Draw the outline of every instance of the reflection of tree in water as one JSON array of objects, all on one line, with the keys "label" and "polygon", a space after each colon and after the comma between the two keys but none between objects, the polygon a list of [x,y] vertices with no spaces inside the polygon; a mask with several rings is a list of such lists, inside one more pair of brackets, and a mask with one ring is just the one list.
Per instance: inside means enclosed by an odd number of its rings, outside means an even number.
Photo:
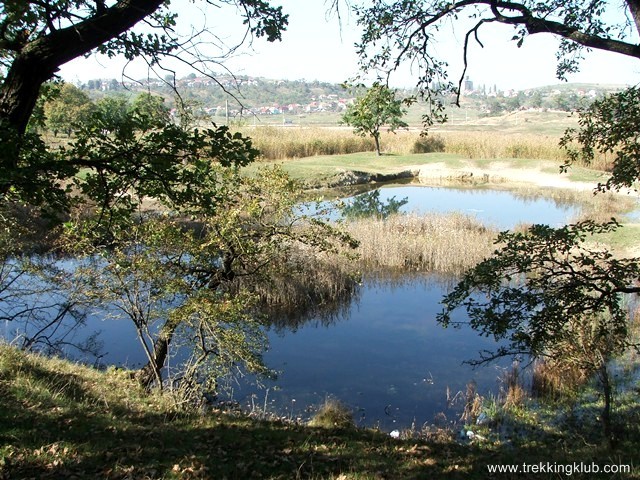
[{"label": "reflection of tree in water", "polygon": [[383,219],[393,214],[398,213],[400,208],[408,202],[407,196],[401,200],[396,200],[395,196],[388,198],[384,201],[380,200],[380,190],[377,189],[370,192],[360,194],[354,197],[343,206],[341,208],[343,216],[347,219],[367,218],[372,217]]},{"label": "reflection of tree in water", "polygon": [[0,265],[0,319],[5,322],[4,339],[22,349],[47,355],[78,359],[91,363],[98,364],[102,355],[103,343],[98,339],[99,332],[90,333],[86,331],[86,323],[89,313],[84,301],[82,285],[68,281],[68,262],[40,255],[17,255],[11,258],[5,258]]}]

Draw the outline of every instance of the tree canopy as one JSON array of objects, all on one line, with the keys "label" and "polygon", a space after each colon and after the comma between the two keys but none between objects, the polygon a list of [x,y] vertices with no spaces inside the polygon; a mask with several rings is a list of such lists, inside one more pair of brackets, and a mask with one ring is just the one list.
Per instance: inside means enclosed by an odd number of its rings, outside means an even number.
[{"label": "tree canopy", "polygon": [[[390,76],[402,63],[410,63],[418,78],[418,86],[422,94],[433,101],[436,108],[433,113],[439,113],[438,92],[456,92],[463,81],[468,63],[468,48],[471,42],[476,42],[483,47],[481,33],[492,25],[503,24],[514,27],[512,39],[520,47],[530,35],[551,34],[561,39],[557,54],[557,76],[561,79],[578,70],[585,50],[599,49],[627,56],[631,59],[640,59],[640,46],[637,42],[640,25],[640,2],[633,0],[622,1],[622,16],[617,3],[608,2],[586,2],[579,0],[540,2],[533,0],[508,1],[496,0],[464,0],[448,1],[430,0],[406,1],[375,0],[355,7],[358,23],[364,30],[358,48],[360,63],[364,71],[373,71]],[[463,47],[461,52],[464,68],[457,82],[449,80],[448,59],[441,56],[436,47],[440,32],[449,22],[465,29]]]},{"label": "tree canopy", "polygon": [[[348,236],[318,219],[307,219],[296,209],[300,187],[277,168],[248,179],[239,170],[259,156],[250,139],[223,126],[190,125],[186,118],[175,124],[161,98],[144,92],[130,103],[123,97],[105,98],[93,105],[72,85],[51,81],[62,63],[93,52],[142,59],[157,67],[167,56],[186,63],[202,75],[212,59],[201,55],[200,43],[216,34],[206,30],[181,39],[176,32],[178,12],[168,0],[7,0],[0,3],[0,268],[1,316],[7,320],[25,320],[35,327],[22,344],[28,348],[55,348],[55,333],[81,324],[91,310],[106,319],[117,317],[132,321],[148,361],[138,375],[143,384],[164,386],[163,370],[178,338],[187,343],[191,354],[175,380],[199,390],[203,378],[213,380],[236,367],[266,373],[260,358],[264,345],[263,321],[268,308],[289,308],[285,301],[295,302],[295,289],[303,289],[304,305],[315,308],[354,288],[356,279],[347,274],[341,286],[323,285],[309,274],[285,295],[274,292],[273,277],[299,278],[304,265],[326,263],[323,256],[356,246]],[[204,6],[236,5],[247,38],[252,35],[276,42],[287,25],[287,16],[266,0],[198,0]],[[50,126],[74,133],[65,142],[45,142],[37,129],[48,121]],[[92,350],[96,343],[89,340],[82,349]]]},{"label": "tree canopy", "polygon": [[[209,59],[202,56],[198,45],[206,36],[215,37],[215,33],[205,30],[191,34],[189,38],[181,38],[176,32],[178,13],[168,0],[58,0],[46,2],[35,0],[4,0],[0,12],[0,139],[3,147],[0,151],[1,193],[9,192],[29,203],[49,202],[54,191],[57,200],[63,199],[61,184],[81,168],[93,168],[86,158],[70,156],[53,158],[36,134],[25,133],[43,85],[54,77],[59,67],[70,60],[96,52],[112,57],[119,54],[129,60],[143,58],[152,66],[158,66],[164,58],[171,57],[191,65],[195,69],[205,73]],[[209,0],[200,0],[203,5],[235,4],[247,33],[273,41],[279,40],[288,20],[280,7],[274,7],[264,0],[238,0],[233,2]]]},{"label": "tree canopy", "polygon": [[407,128],[408,124],[401,119],[406,112],[402,107],[403,101],[395,98],[395,91],[376,81],[371,87],[357,97],[353,104],[349,105],[341,118],[341,122],[354,127],[354,133],[363,136],[370,136],[374,139],[377,155],[381,155],[380,138],[380,131],[385,125],[389,131],[393,132],[399,128]]}]

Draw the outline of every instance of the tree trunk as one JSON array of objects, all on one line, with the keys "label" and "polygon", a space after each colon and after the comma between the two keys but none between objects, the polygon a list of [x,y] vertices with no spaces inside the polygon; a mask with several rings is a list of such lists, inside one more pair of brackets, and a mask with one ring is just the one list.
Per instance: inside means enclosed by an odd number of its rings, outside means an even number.
[{"label": "tree trunk", "polygon": [[379,137],[379,133],[377,132],[373,134],[373,136],[375,144],[377,156],[381,156],[381,151]]},{"label": "tree trunk", "polygon": [[601,415],[601,419],[603,431],[607,444],[610,449],[613,449],[614,443],[613,430],[611,420],[611,411],[613,391],[606,363],[602,363],[600,367],[599,375],[600,382],[603,390],[604,402],[604,406]]},{"label": "tree trunk", "polygon": [[628,7],[636,28],[636,33],[640,33],[640,0],[626,0]]},{"label": "tree trunk", "polygon": [[159,336],[155,342],[153,348],[152,357],[147,364],[135,373],[135,378],[145,389],[150,390],[155,381],[161,388],[162,384],[162,378],[161,373],[168,356],[170,344],[180,322],[172,322],[164,326],[161,331]]}]

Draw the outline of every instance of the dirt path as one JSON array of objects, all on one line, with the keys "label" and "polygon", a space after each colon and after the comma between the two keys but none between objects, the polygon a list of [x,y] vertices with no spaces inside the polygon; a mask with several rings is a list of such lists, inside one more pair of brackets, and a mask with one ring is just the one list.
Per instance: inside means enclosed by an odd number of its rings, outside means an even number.
[{"label": "dirt path", "polygon": [[[483,167],[479,167],[470,163],[459,168],[452,168],[443,162],[416,166],[411,169],[419,172],[417,178],[429,182],[439,180],[463,180],[502,184],[507,183],[518,183],[532,185],[540,187],[551,187],[588,191],[592,191],[597,187],[597,182],[585,182],[571,181],[568,174],[552,173],[536,168],[514,168],[506,162],[495,162]],[[639,196],[637,191],[621,191],[621,193],[630,194],[634,196]]]}]

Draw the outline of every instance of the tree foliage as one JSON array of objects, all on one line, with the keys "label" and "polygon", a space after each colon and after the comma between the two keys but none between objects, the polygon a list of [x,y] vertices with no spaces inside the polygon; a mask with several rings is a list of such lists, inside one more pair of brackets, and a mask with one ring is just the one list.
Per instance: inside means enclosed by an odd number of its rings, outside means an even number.
[{"label": "tree foliage", "polygon": [[[480,359],[471,363],[483,363],[505,356],[530,356],[547,359],[551,364],[575,368],[587,375],[596,375],[602,388],[604,403],[601,419],[606,440],[613,442],[611,419],[613,392],[609,362],[631,347],[640,351],[640,346],[630,335],[629,314],[625,300],[626,295],[640,293],[637,281],[640,275],[640,264],[637,259],[619,259],[593,241],[593,236],[614,231],[619,225],[614,221],[603,224],[587,221],[559,228],[536,224],[523,232],[501,232],[496,241],[499,247],[492,256],[469,271],[453,290],[443,299],[444,309],[437,319],[445,326],[466,323],[483,335],[492,337],[500,342],[496,350],[483,352]],[[454,319],[453,313],[459,306],[466,310],[468,318],[462,321]]]},{"label": "tree foliage", "polygon": [[401,119],[406,112],[402,107],[403,101],[395,98],[395,91],[377,81],[361,95],[356,98],[353,104],[349,105],[342,117],[341,122],[354,127],[354,133],[363,136],[371,136],[375,142],[377,155],[381,155],[380,142],[380,129],[386,125],[388,131],[393,132],[400,128],[407,128],[408,124]]},{"label": "tree foliage", "polygon": [[[352,240],[331,225],[295,213],[300,187],[279,170],[264,171],[256,178],[243,177],[238,170],[258,156],[249,139],[216,124],[208,128],[173,124],[161,98],[144,93],[130,104],[123,98],[104,99],[80,115],[77,88],[62,84],[58,98],[48,98],[49,125],[57,127],[64,112],[64,128],[75,133],[68,143],[52,148],[32,129],[27,128],[38,99],[63,63],[92,53],[145,59],[151,68],[161,68],[162,59],[170,57],[205,75],[219,59],[203,55],[200,47],[207,41],[220,45],[219,37],[207,29],[179,38],[176,7],[165,0],[5,0],[0,7],[0,221],[0,260],[1,311],[8,319],[39,320],[34,339],[53,338],[65,319],[90,311],[107,319],[117,316],[132,321],[149,362],[138,374],[143,384],[163,386],[166,361],[182,340],[189,353],[176,380],[191,389],[240,367],[260,373],[268,372],[261,359],[265,338],[262,312],[280,296],[268,295],[271,280],[277,275],[300,274],[301,261],[355,246]],[[287,16],[266,0],[199,0],[200,5],[236,7],[248,40],[252,36],[278,41],[287,24]],[[43,267],[33,269],[29,261],[18,263],[16,249],[25,261],[32,254],[15,244],[16,224],[38,239]],[[49,223],[24,220],[37,218],[39,211],[48,213]],[[305,290],[308,302],[319,304],[322,299]],[[22,288],[23,283],[44,287],[36,290]],[[342,285],[348,290],[356,283],[353,278]],[[39,309],[38,298],[45,300]]]},{"label": "tree foliage", "polygon": [[[634,260],[616,258],[609,252],[596,244],[589,245],[584,241],[598,234],[608,233],[619,227],[615,221],[603,224],[587,221],[555,229],[544,225],[535,225],[523,232],[502,232],[495,241],[500,246],[493,256],[474,267],[443,301],[445,308],[439,319],[445,326],[454,323],[452,312],[460,306],[467,310],[469,324],[484,335],[508,342],[479,360],[483,362],[505,355],[531,354],[542,357],[564,358],[568,344],[578,340],[584,342],[583,349],[598,352],[605,358],[611,358],[628,346],[627,327],[628,314],[623,301],[624,294],[640,293],[640,287],[633,285],[640,274],[640,265]],[[576,328],[586,328],[591,330],[588,335],[576,335]],[[588,369],[593,371],[593,365],[579,365]],[[576,362],[582,361],[583,357],[570,359]]]},{"label": "tree foliage", "polygon": [[635,188],[637,181],[640,177],[640,148],[638,126],[640,122],[640,90],[636,87],[632,87],[621,92],[609,95],[603,99],[598,100],[582,111],[578,119],[579,129],[568,129],[560,143],[568,150],[569,160],[562,168],[566,171],[575,161],[580,160],[588,163],[592,161],[596,152],[613,156],[613,167],[610,176],[605,183],[597,185],[600,191],[611,190],[619,190],[624,187]]},{"label": "tree foliage", "polygon": [[[207,29],[190,34],[188,38],[181,38],[176,32],[178,14],[167,0],[58,0],[46,2],[35,0],[9,0],[2,2],[0,19],[0,142],[4,146],[0,152],[0,169],[3,173],[0,191],[3,195],[10,191],[28,203],[47,202],[53,190],[59,207],[62,199],[60,185],[76,173],[79,168],[93,168],[84,161],[73,156],[34,155],[35,149],[43,154],[44,147],[34,133],[24,134],[43,85],[53,78],[59,67],[70,60],[96,52],[112,57],[122,55],[129,60],[142,57],[152,67],[159,67],[163,58],[169,57],[190,65],[199,72],[207,74],[209,63],[217,60],[202,56],[198,46],[207,39],[217,44],[215,34]],[[204,5],[220,6],[229,3],[236,5],[247,34],[265,38],[269,41],[279,40],[288,20],[280,7],[274,7],[264,0],[239,0],[232,2],[208,0],[199,0]]]},{"label": "tree foliage", "polygon": [[[358,23],[364,29],[358,48],[361,66],[365,72],[374,71],[389,76],[404,63],[410,63],[418,76],[417,83],[421,94],[432,101],[434,109],[425,119],[428,123],[442,116],[442,93],[458,92],[466,73],[469,47],[472,41],[482,46],[481,33],[492,25],[503,24],[514,27],[512,39],[520,47],[530,35],[551,34],[561,39],[557,57],[557,76],[562,79],[578,70],[585,49],[598,49],[621,54],[633,58],[640,58],[640,47],[635,41],[640,23],[640,3],[636,0],[625,0],[622,4],[625,15],[619,15],[618,5],[607,2],[585,2],[578,0],[543,2],[532,0],[507,1],[495,0],[459,0],[453,1],[425,0],[413,1],[397,0],[390,2],[383,0],[376,0],[355,7]],[[461,55],[464,67],[456,83],[449,80],[448,59],[441,56],[437,48],[437,38],[450,23],[465,30]]]},{"label": "tree foliage", "polygon": [[169,110],[165,104],[165,101],[163,97],[149,93],[139,93],[134,99],[131,108],[135,115],[145,118],[147,122],[154,122],[158,127],[162,127],[171,121]]},{"label": "tree foliage", "polygon": [[[269,305],[264,304],[256,285],[266,285],[274,275],[285,275],[296,270],[296,252],[302,248],[310,258],[320,253],[350,247],[349,238],[326,224],[308,219],[294,213],[301,189],[279,169],[263,170],[258,178],[245,177],[232,167],[217,165],[200,173],[198,183],[186,187],[194,190],[186,200],[179,197],[167,212],[129,217],[125,228],[120,229],[107,250],[90,235],[96,229],[84,217],[67,223],[63,250],[82,255],[82,266],[76,270],[77,283],[86,285],[87,302],[100,309],[105,317],[116,315],[133,323],[149,363],[138,373],[142,383],[162,385],[162,372],[167,360],[182,342],[190,355],[177,371],[179,376],[189,380],[191,388],[196,388],[199,379],[212,381],[209,388],[215,388],[215,381],[239,366],[258,373],[268,373],[260,357],[267,343],[263,327]],[[190,196],[207,197],[207,201],[193,202]]]},{"label": "tree foliage", "polygon": [[45,123],[48,129],[54,132],[54,136],[59,132],[65,132],[69,137],[76,126],[88,120],[94,107],[88,95],[76,87],[71,84],[65,83],[61,85],[59,90],[51,100],[45,103],[44,108]]}]

